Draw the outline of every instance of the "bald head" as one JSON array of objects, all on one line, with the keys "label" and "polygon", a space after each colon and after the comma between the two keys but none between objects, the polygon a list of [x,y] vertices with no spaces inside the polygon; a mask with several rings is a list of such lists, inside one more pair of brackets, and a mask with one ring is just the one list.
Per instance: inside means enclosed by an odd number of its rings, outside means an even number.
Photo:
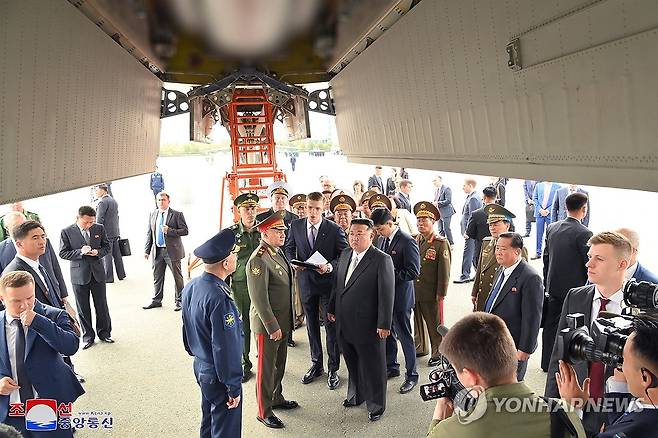
[{"label": "bald head", "polygon": [[4,225],[6,229],[9,233],[13,239],[13,232],[16,227],[26,221],[26,218],[24,214],[16,211],[11,211],[4,216],[3,221]]}]

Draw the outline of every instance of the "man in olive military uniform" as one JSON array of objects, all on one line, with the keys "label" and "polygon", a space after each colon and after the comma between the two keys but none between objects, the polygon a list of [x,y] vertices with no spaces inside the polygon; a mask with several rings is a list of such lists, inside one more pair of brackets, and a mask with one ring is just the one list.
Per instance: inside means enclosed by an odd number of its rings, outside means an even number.
[{"label": "man in olive military uniform", "polygon": [[[294,327],[295,329],[301,326],[304,321],[304,312],[303,305],[301,301],[301,292],[298,278],[294,274],[293,291],[294,298],[293,302],[295,321]],[[289,203],[293,213],[297,214],[300,219],[307,218],[307,194],[297,194],[290,198]]]},{"label": "man in olive military uniform", "polygon": [[275,428],[284,428],[284,423],[273,413],[273,409],[293,409],[299,406],[297,402],[285,400],[282,391],[282,381],[285,370],[287,354],[287,338],[293,327],[292,290],[292,270],[281,248],[284,244],[286,227],[283,220],[283,212],[279,211],[256,225],[261,234],[261,244],[251,256],[247,263],[246,270],[248,289],[252,305],[250,313],[252,330],[256,337],[258,356],[256,390],[258,409],[257,419],[268,427]]},{"label": "man in olive military uniform", "polygon": [[347,236],[353,214],[356,209],[356,204],[353,198],[344,194],[340,194],[333,197],[330,203],[330,210],[332,214],[332,219],[341,227]]},{"label": "man in olive military uniform", "polygon": [[245,269],[248,259],[260,244],[260,234],[255,227],[256,214],[259,198],[255,193],[245,193],[234,199],[234,204],[238,209],[240,217],[239,222],[229,227],[234,233],[236,237],[237,253],[237,265],[236,270],[231,277],[231,288],[233,292],[233,296],[243,322],[244,340],[242,365],[243,369],[243,383],[249,380],[252,375],[252,364],[249,357],[251,334],[249,316],[251,302],[249,296]]},{"label": "man in olive military uniform", "polygon": [[[472,300],[475,311],[483,311],[486,302],[493,286],[493,281],[498,265],[495,255],[495,247],[497,239],[501,234],[509,231],[512,221],[515,215],[505,208],[497,204],[491,204],[484,207],[487,214],[487,222],[491,236],[485,237],[483,240],[472,291]],[[528,260],[527,250],[524,245],[522,252],[522,256],[524,260]]]},{"label": "man in olive military uniform", "polygon": [[419,234],[416,238],[419,246],[421,260],[420,273],[415,283],[414,337],[417,356],[424,356],[428,354],[428,332],[431,349],[431,356],[427,366],[436,366],[439,362],[439,348],[441,337],[436,329],[439,325],[443,324],[443,301],[446,295],[448,286],[451,266],[451,252],[449,242],[445,237],[435,234],[433,228],[436,221],[440,219],[440,211],[430,202],[419,202],[414,206],[413,211],[417,218]]},{"label": "man in olive military uniform", "polygon": [[240,363],[243,343],[242,323],[228,286],[225,281],[228,276],[235,271],[237,258],[234,252],[236,238],[233,230],[225,229],[194,250],[194,254],[203,260],[205,272],[188,283],[182,291],[183,344],[186,350],[194,359],[194,374],[201,391],[202,407],[202,417],[200,429],[200,437],[215,438],[241,437],[242,413],[242,371]]},{"label": "man in olive military uniform", "polygon": [[307,208],[306,204],[307,200],[307,194],[298,194],[291,197],[288,201],[291,209],[292,213],[296,214],[299,218],[305,218],[307,215]]},{"label": "man in olive military uniform", "polygon": [[[289,201],[289,189],[287,185],[284,181],[277,181],[268,186],[267,191],[271,199],[272,207],[268,210],[257,215],[256,220],[258,222],[262,222],[276,212],[282,212],[283,216],[283,220],[286,227],[286,238],[287,236],[287,229],[289,228],[292,221],[300,217],[286,209]],[[295,343],[293,339],[292,330],[288,334],[287,340],[288,346],[295,347]]]}]

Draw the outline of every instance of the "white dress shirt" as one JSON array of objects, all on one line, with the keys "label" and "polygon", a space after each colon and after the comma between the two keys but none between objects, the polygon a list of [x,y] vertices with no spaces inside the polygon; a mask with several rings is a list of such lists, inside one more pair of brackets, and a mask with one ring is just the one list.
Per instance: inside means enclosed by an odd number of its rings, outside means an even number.
[{"label": "white dress shirt", "polygon": [[625,272],[625,281],[628,281],[632,279],[633,278],[638,266],[637,261],[636,263],[627,268],[627,269]]},{"label": "white dress shirt", "polygon": [[[621,310],[626,307],[623,301],[623,290],[621,289],[608,298],[610,300],[606,306],[606,312],[621,314]],[[592,303],[591,314],[591,320],[592,322],[597,318],[599,311],[601,303],[601,299],[603,297],[595,285],[595,290],[593,299]]]},{"label": "white dress shirt", "polygon": [[504,286],[510,277],[513,272],[520,263],[522,259],[523,258],[519,257],[519,260],[514,264],[507,268],[504,268],[503,271],[504,278],[503,282],[498,290],[498,291],[492,302],[491,309],[495,304],[497,299],[504,287]]},{"label": "white dress shirt", "polygon": [[39,267],[40,265],[38,261],[35,261],[19,254],[17,254],[18,259],[19,258],[29,265],[37,274],[41,280],[43,284],[47,286],[48,284],[40,271]]},{"label": "white dress shirt", "polygon": [[[16,367],[16,345],[17,327],[11,323],[16,319],[20,321],[20,318],[14,318],[5,312],[5,321],[6,339],[12,375],[12,379],[19,385],[22,383],[18,381]],[[16,389],[9,394],[9,403],[21,403],[19,389]],[[27,347],[27,337],[28,327],[21,326],[23,328],[26,340],[26,349]],[[33,386],[34,399],[39,397]]]}]

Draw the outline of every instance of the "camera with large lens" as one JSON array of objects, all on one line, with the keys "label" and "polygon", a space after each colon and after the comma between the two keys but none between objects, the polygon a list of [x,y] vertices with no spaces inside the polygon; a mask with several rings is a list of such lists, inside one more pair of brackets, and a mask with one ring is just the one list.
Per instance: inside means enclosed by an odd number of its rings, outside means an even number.
[{"label": "camera with large lens", "polygon": [[438,366],[429,373],[430,383],[420,386],[420,391],[421,397],[424,401],[428,401],[446,397],[450,399],[454,405],[465,411],[469,411],[474,405],[476,400],[458,379],[455,369],[444,356],[440,356],[440,361]]},{"label": "camera with large lens", "polygon": [[645,312],[652,313],[656,313],[658,310],[658,285],[645,281],[637,282],[632,280],[625,283],[623,290],[624,302],[628,307],[638,309]]},{"label": "camera with large lens", "polygon": [[566,362],[573,364],[584,361],[593,362],[601,362],[614,367],[620,367],[623,362],[623,350],[627,339],[634,329],[634,317],[610,314],[605,317],[597,318],[591,326],[591,333],[584,323],[586,317],[581,313],[567,315],[567,327],[558,333],[557,346],[558,357]]}]

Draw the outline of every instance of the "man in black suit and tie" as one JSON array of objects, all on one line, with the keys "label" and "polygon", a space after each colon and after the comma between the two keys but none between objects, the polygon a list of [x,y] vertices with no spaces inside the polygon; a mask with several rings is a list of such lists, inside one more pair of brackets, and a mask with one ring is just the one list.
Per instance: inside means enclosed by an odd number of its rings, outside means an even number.
[{"label": "man in black suit and tie", "polygon": [[386,359],[385,340],[390,334],[394,301],[395,279],[394,267],[390,256],[375,248],[372,244],[374,233],[372,220],[358,218],[352,220],[349,235],[349,247],[343,251],[339,260],[334,287],[332,291],[328,312],[328,320],[336,322],[338,340],[348,369],[349,379],[347,396],[343,403],[345,407],[357,406],[366,401],[369,421],[378,421],[383,414],[386,406]]},{"label": "man in black suit and tie", "polygon": [[70,261],[70,274],[83,333],[84,349],[90,348],[94,344],[95,334],[92,323],[90,303],[90,293],[93,298],[96,316],[96,327],[100,340],[109,344],[114,342],[111,336],[111,321],[106,296],[105,273],[102,258],[110,252],[110,245],[103,226],[95,223],[96,213],[91,206],[83,206],[78,209],[77,222],[61,231],[59,256],[63,259]]},{"label": "man in black suit and tie", "polygon": [[473,178],[469,178],[464,181],[463,190],[467,194],[462,211],[462,218],[460,223],[461,233],[465,240],[464,245],[462,263],[462,272],[460,278],[452,282],[460,284],[473,281],[475,277],[471,277],[471,268],[476,265],[475,240],[470,238],[466,232],[468,224],[474,211],[482,207],[482,203],[475,189],[477,183]]},{"label": "man in black suit and tie", "polygon": [[374,175],[370,176],[368,180],[368,185],[367,189],[369,190],[373,188],[378,188],[381,194],[386,194],[384,184],[382,177],[383,170],[381,166],[375,166],[375,171]]},{"label": "man in black suit and tie", "polygon": [[485,311],[496,315],[504,320],[514,340],[517,351],[517,380],[522,381],[526,372],[528,359],[536,348],[541,319],[544,294],[544,290],[541,278],[537,272],[522,258],[523,244],[523,238],[518,233],[501,233],[496,243],[495,252],[496,260],[500,266],[494,280],[494,286],[485,304]]},{"label": "man in black suit and tie", "polygon": [[395,225],[390,211],[385,208],[376,208],[372,213],[371,218],[379,237],[377,245],[384,252],[390,255],[393,262],[395,275],[395,294],[392,329],[391,336],[386,340],[387,374],[390,377],[400,376],[399,365],[397,358],[398,347],[397,342],[399,338],[404,354],[406,371],[405,381],[398,391],[403,394],[410,392],[416,385],[418,381],[418,374],[416,368],[416,350],[411,325],[411,312],[415,304],[414,283],[420,272],[420,257],[418,244],[415,239],[401,230]]},{"label": "man in black suit and tie", "polygon": [[436,190],[434,200],[434,204],[439,210],[441,218],[437,221],[439,234],[440,234],[448,239],[450,245],[454,245],[454,242],[450,225],[451,218],[456,212],[452,203],[452,193],[451,188],[443,184],[441,176],[436,175],[433,181]]},{"label": "man in black suit and tie", "polygon": [[587,243],[593,233],[581,222],[587,214],[588,204],[588,197],[583,193],[576,192],[569,195],[565,202],[568,213],[566,219],[551,223],[548,227],[546,232],[545,249],[543,255],[543,271],[544,283],[547,296],[542,337],[542,349],[541,368],[547,372],[557,331],[560,315],[566,294],[571,289],[585,285],[587,281],[587,270],[585,266],[588,260],[587,253],[589,249]]},{"label": "man in black suit and tie", "polygon": [[152,266],[154,281],[154,295],[150,304],[143,307],[143,309],[162,307],[162,303],[164,291],[164,277],[167,266],[172,273],[175,283],[175,311],[181,311],[181,294],[184,284],[181,269],[181,260],[186,256],[181,237],[188,235],[188,228],[183,213],[169,207],[170,197],[167,192],[160,192],[155,199],[159,207],[150,214],[144,258],[148,259],[153,251],[153,259]]},{"label": "man in black suit and tie", "polygon": [[[623,299],[624,276],[631,257],[632,247],[628,239],[619,233],[606,231],[593,236],[588,241],[589,246],[587,267],[587,279],[591,284],[572,289],[566,295],[561,313],[557,333],[567,327],[567,314],[582,313],[588,329],[601,311],[619,314],[625,305]],[[586,377],[590,377],[590,396],[596,400],[603,396],[605,380],[613,373],[612,369],[599,362],[595,363],[581,362],[573,366],[580,386]],[[558,345],[555,341],[550,361],[545,391],[545,397],[559,397],[555,375],[559,369]],[[590,435],[598,432],[605,419],[605,415],[593,412],[584,412],[583,422],[586,432]]]},{"label": "man in black suit and tie", "polygon": [[[307,384],[324,373],[322,345],[319,321],[319,309],[322,308],[322,319],[327,322],[327,307],[333,284],[339,256],[347,246],[346,238],[342,229],[334,222],[322,217],[324,196],[318,192],[312,192],[307,197],[307,218],[293,220],[289,231],[286,246],[286,255],[289,261],[294,259],[305,261],[318,251],[327,262],[314,269],[293,265],[300,285],[301,299],[306,317],[312,366],[303,377],[302,383]],[[338,371],[340,363],[340,357],[334,323],[328,321],[325,325],[329,372],[327,384],[330,390],[336,389],[339,383]]]},{"label": "man in black suit and tie", "polygon": [[467,225],[466,232],[469,238],[475,242],[475,248],[474,252],[476,261],[475,265],[477,270],[478,261],[482,250],[482,245],[484,238],[491,235],[487,221],[489,214],[487,210],[487,206],[496,203],[496,192],[495,188],[491,186],[486,186],[482,192],[482,199],[484,203],[483,207],[473,212]]},{"label": "man in black suit and tie", "polygon": [[114,282],[114,267],[116,267],[117,276],[119,280],[123,280],[126,276],[121,253],[118,242],[120,236],[119,223],[118,205],[115,199],[108,194],[108,187],[105,183],[95,187],[95,195],[99,200],[96,209],[97,214],[96,221],[104,226],[111,246],[110,252],[103,258],[106,274],[106,283],[110,283]]},{"label": "man in black suit and tie", "polygon": [[410,197],[410,193],[413,187],[413,183],[409,180],[405,180],[400,181],[400,185],[399,192],[395,196],[396,203],[398,206],[398,208],[402,208],[412,212],[412,207]]}]

